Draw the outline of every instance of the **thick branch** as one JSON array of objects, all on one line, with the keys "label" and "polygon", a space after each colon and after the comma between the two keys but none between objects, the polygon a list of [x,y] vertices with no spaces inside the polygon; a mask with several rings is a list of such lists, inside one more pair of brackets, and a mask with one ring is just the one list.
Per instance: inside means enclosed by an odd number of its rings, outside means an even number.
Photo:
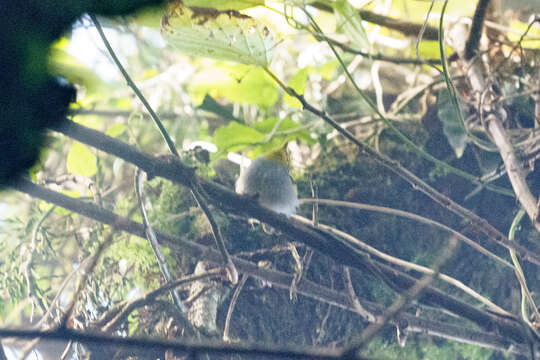
[{"label": "thick branch", "polygon": [[488,129],[495,143],[498,148],[506,168],[508,176],[518,199],[528,215],[533,225],[540,231],[540,224],[538,220],[539,210],[537,200],[532,193],[526,181],[526,174],[522,165],[516,154],[500,118],[492,114],[487,117]]},{"label": "thick branch", "polygon": [[[398,19],[392,18],[369,11],[365,10],[359,10],[359,14],[362,19],[363,20],[400,32],[405,35],[415,37],[418,35],[423,25]],[[428,25],[425,30],[423,39],[428,40],[438,40],[438,28]],[[328,12],[333,12],[333,8],[325,3],[316,1],[310,4],[310,5],[320,10]]]}]

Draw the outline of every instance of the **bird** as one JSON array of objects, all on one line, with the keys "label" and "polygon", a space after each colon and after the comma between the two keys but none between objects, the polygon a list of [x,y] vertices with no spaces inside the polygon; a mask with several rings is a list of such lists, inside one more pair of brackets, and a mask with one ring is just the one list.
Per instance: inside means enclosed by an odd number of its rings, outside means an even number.
[{"label": "bird", "polygon": [[240,175],[235,184],[235,191],[240,194],[250,195],[256,198],[261,205],[279,213],[289,216],[295,214],[298,203],[297,192],[288,170],[287,159],[286,145],[266,155],[258,157],[247,167],[242,167],[240,171]]}]

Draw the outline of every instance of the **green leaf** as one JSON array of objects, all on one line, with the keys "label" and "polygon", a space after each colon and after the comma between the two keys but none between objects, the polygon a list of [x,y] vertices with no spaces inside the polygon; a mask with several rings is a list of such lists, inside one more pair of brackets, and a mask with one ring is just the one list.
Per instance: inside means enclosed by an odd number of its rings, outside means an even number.
[{"label": "green leaf", "polygon": [[125,124],[121,123],[116,123],[112,125],[107,129],[106,134],[107,135],[114,138],[119,136],[120,135],[124,132],[126,128]]},{"label": "green leaf", "polygon": [[[422,40],[419,45],[419,52],[421,57],[425,59],[440,59],[440,46],[438,41]],[[445,45],[445,51],[448,57],[453,53],[453,49],[449,46]],[[412,56],[416,57],[416,49],[414,44],[412,44],[409,51]],[[440,68],[440,64],[436,66]]]},{"label": "green leaf", "polygon": [[[270,117],[254,125],[255,129],[265,134],[265,141],[272,134],[271,140],[260,143],[253,147],[250,156],[255,158],[261,155],[270,153],[283,147],[285,143],[295,140],[306,135],[306,130],[302,129],[301,125],[297,123],[289,117],[284,118],[281,120],[276,117]],[[283,132],[287,132],[284,134],[280,134]]]},{"label": "green leaf", "polygon": [[87,146],[79,143],[74,143],[71,147],[68,153],[66,162],[66,166],[68,173],[81,175],[87,177],[91,177],[96,174],[97,170],[97,161],[96,157]]},{"label": "green leaf", "polygon": [[302,127],[298,123],[294,122],[289,116],[280,121],[278,117],[271,117],[257,123],[253,126],[256,130],[266,134],[269,134],[275,127],[279,123],[278,128],[277,126],[276,132],[287,131]]},{"label": "green leaf", "polygon": [[88,115],[85,114],[81,115],[77,115],[72,118],[73,121],[77,123],[95,130],[101,130],[103,126],[104,120],[104,119],[105,118],[94,115]]},{"label": "green leaf", "polygon": [[[468,136],[464,125],[461,121],[451,100],[448,90],[446,88],[439,91],[437,104],[438,110],[438,116],[443,125],[443,132],[454,151],[457,158],[462,156],[468,141]],[[464,112],[463,106],[460,102],[460,110]]]},{"label": "green leaf", "polygon": [[328,80],[332,78],[336,69],[339,65],[339,62],[336,60],[332,60],[325,63],[325,64],[318,67],[318,71],[323,79],[324,79]]},{"label": "green leaf", "polygon": [[270,64],[275,43],[268,28],[263,24],[254,19],[235,10],[218,11],[214,9],[196,8],[189,8],[177,3],[170,6],[168,11],[162,22],[162,34],[171,47],[180,51],[187,55],[205,57],[251,65],[266,67]]},{"label": "green leaf", "polygon": [[251,144],[258,143],[264,140],[266,136],[262,133],[250,127],[235,122],[231,122],[227,125],[216,130],[214,134],[214,144],[222,151],[237,151],[246,148]]},{"label": "green leaf", "polygon": [[357,9],[350,4],[348,0],[337,0],[333,5],[336,15],[336,19],[337,23],[336,27],[338,31],[342,31],[348,37],[351,42],[351,46],[359,50],[363,49],[369,52],[370,46],[369,41],[365,30],[362,24],[362,20]]},{"label": "green leaf", "polygon": [[217,10],[241,10],[258,6],[263,6],[266,2],[263,0],[232,0],[228,1],[218,0],[184,0],[184,5],[190,7],[196,7],[213,8]]},{"label": "green leaf", "polygon": [[242,65],[235,65],[231,66],[216,66],[201,72],[194,77],[190,90],[195,98],[192,100],[196,103],[201,101],[209,93],[214,99],[224,98],[232,102],[269,107],[273,106],[279,98],[279,91],[275,82],[265,73],[263,69]]},{"label": "green leaf", "polygon": [[[309,69],[306,67],[302,69],[291,78],[288,85],[298,93],[298,94],[303,95],[305,91],[309,73]],[[284,101],[289,107],[296,108],[301,108],[302,106],[299,100],[287,94],[284,94]]]}]

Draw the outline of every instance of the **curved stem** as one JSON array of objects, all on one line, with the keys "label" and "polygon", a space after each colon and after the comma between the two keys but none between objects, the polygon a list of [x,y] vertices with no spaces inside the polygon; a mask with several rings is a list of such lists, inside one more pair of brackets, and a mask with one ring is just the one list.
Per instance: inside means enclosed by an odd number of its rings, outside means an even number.
[{"label": "curved stem", "polygon": [[[445,80],[452,104],[457,115],[458,119],[469,139],[473,140],[477,146],[486,151],[495,152],[498,150],[496,146],[485,141],[477,137],[468,129],[459,104],[454,84],[449,74],[444,39],[444,17],[448,1],[449,0],[445,0],[441,12],[439,27],[439,48],[441,59],[441,64],[443,69],[442,74]],[[514,196],[513,192],[511,196]]]},{"label": "curved stem", "polygon": [[493,259],[497,262],[508,268],[514,268],[510,263],[491,252],[459,232],[445,225],[431,219],[412,213],[401,210],[385,207],[373,205],[336,200],[326,199],[299,199],[300,204],[305,203],[317,203],[325,205],[346,207],[369,211],[384,213],[406,218],[436,227],[451,234],[467,244],[479,252]]},{"label": "curved stem", "polygon": [[[339,236],[354,244],[363,250],[383,260],[409,270],[413,270],[428,275],[434,274],[434,270],[426,267],[403,260],[384,253],[364,243],[358,239],[347,233],[324,224],[320,224],[320,228]],[[457,288],[485,305],[493,311],[502,314],[508,314],[508,312],[486,298],[458,280],[445,274],[439,273],[438,276],[441,280]],[[294,218],[304,223],[309,223],[308,219],[295,215]]]},{"label": "curved stem", "polygon": [[[520,284],[521,290],[521,310],[522,320],[530,325],[527,303],[528,302],[531,309],[533,309],[534,313],[536,319],[540,319],[540,315],[535,304],[533,299],[527,286],[525,276],[521,266],[514,250],[510,249],[510,255],[515,268],[515,274]],[[508,237],[510,241],[513,241],[515,237],[515,232],[519,224],[523,217],[526,213],[522,207],[518,212],[514,218],[510,228]]]},{"label": "curved stem", "polygon": [[119,60],[107,39],[100,24],[95,15],[91,14],[89,15],[96,28],[103,42],[114,62],[122,74],[126,81],[128,86],[132,89],[149,113],[165,141],[170,151],[177,156],[179,156],[173,141],[168,134],[163,124],[146,99],[142,94],[125,69]]}]

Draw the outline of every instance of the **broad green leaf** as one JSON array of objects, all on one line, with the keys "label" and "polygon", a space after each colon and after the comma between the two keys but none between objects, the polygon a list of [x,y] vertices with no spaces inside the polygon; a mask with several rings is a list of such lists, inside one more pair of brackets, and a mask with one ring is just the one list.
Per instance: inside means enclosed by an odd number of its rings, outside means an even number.
[{"label": "broad green leaf", "polygon": [[255,158],[261,155],[266,154],[279,149],[286,143],[300,138],[309,143],[310,141],[309,132],[301,127],[301,125],[295,122],[289,117],[280,120],[276,117],[271,117],[257,123],[251,127],[232,122],[225,126],[216,130],[213,141],[222,152],[249,150],[249,157]]},{"label": "broad green leaf", "polygon": [[[306,67],[302,69],[291,78],[288,85],[298,93],[298,94],[303,95],[305,91],[309,73],[309,69]],[[296,108],[301,108],[302,106],[299,100],[287,94],[284,94],[284,101],[289,107]]]},{"label": "broad green leaf", "polygon": [[294,122],[289,116],[285,118],[280,121],[278,117],[271,117],[257,123],[253,126],[256,130],[266,134],[268,134],[273,131],[277,124],[276,132],[288,131],[302,127],[298,123]]},{"label": "broad green leaf", "polygon": [[96,174],[97,170],[97,160],[95,155],[91,151],[88,147],[80,143],[74,143],[69,150],[66,162],[66,166],[68,173],[81,175],[87,177],[91,177]]},{"label": "broad green leaf", "polygon": [[28,171],[28,172],[32,181],[34,182],[38,182],[37,176],[37,172],[39,171],[41,164],[37,163],[36,162]]},{"label": "broad green leaf", "polygon": [[370,46],[369,41],[365,30],[362,24],[362,20],[358,12],[358,10],[351,5],[348,0],[337,0],[333,5],[336,15],[337,26],[336,27],[338,31],[342,31],[348,37],[351,42],[351,46],[359,50],[362,49],[369,52]]},{"label": "broad green leaf", "polygon": [[216,66],[201,72],[194,77],[190,91],[194,98],[193,100],[196,104],[202,102],[204,97],[208,94],[216,99],[224,98],[231,102],[269,107],[273,106],[279,98],[279,91],[276,84],[261,68],[249,67],[242,65],[233,65],[235,66],[223,67]]},{"label": "broad green leaf", "polygon": [[184,5],[190,7],[196,7],[213,8],[217,10],[241,10],[258,6],[263,6],[266,2],[263,0],[232,0],[228,1],[218,0],[184,0]]},{"label": "broad green leaf", "polygon": [[235,122],[231,122],[227,125],[216,130],[214,134],[214,143],[220,151],[236,151],[245,148],[251,144],[258,143],[264,140],[266,136],[262,133],[250,127]]},{"label": "broad green leaf", "polygon": [[[438,116],[443,125],[443,132],[454,151],[457,158],[462,156],[468,141],[468,136],[466,130],[457,113],[452,103],[448,90],[446,88],[439,91],[437,104],[438,110]],[[460,102],[460,109],[463,113],[463,109]]]},{"label": "broad green leaf", "polygon": [[116,123],[112,125],[107,129],[106,134],[107,135],[111,137],[117,137],[122,134],[125,130],[126,128],[125,124],[121,123]]},{"label": "broad green leaf", "polygon": [[[252,148],[250,156],[255,158],[261,155],[269,153],[282,148],[285,143],[296,140],[300,138],[304,139],[309,138],[309,132],[301,127],[302,126],[294,121],[289,117],[280,120],[276,117],[270,117],[254,125],[255,129],[265,134],[265,141]],[[272,135],[270,140],[266,141],[270,135]]]},{"label": "broad green leaf", "polygon": [[251,65],[266,67],[270,64],[275,43],[267,27],[253,18],[233,10],[218,11],[214,9],[196,8],[189,8],[177,3],[170,6],[162,22],[162,34],[171,47],[180,51],[187,55],[205,57]]}]

